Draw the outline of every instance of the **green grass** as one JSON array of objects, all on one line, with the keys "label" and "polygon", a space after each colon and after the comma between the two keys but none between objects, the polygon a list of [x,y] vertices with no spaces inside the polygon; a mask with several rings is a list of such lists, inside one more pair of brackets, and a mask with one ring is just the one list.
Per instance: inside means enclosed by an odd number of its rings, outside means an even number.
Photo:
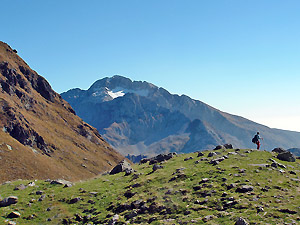
[{"label": "green grass", "polygon": [[[17,181],[0,186],[0,193],[2,198],[12,195],[18,196],[19,200],[18,204],[0,208],[0,224],[7,224],[7,216],[12,210],[21,212],[21,218],[13,219],[18,224],[62,224],[64,219],[72,224],[87,224],[83,221],[76,221],[74,217],[86,217],[89,224],[106,224],[116,214],[120,215],[119,224],[125,224],[125,220],[130,224],[193,224],[234,224],[237,217],[243,217],[251,224],[281,224],[294,222],[299,223],[300,191],[299,182],[290,179],[299,177],[300,171],[299,161],[289,163],[277,160],[272,153],[264,151],[252,151],[246,154],[244,150],[239,150],[240,155],[232,155],[218,165],[214,166],[205,161],[195,164],[200,158],[207,157],[208,151],[204,152],[205,156],[197,158],[197,153],[179,155],[168,161],[161,164],[165,167],[152,173],[152,165],[145,164],[133,166],[139,176],[136,180],[132,175],[125,177],[123,172],[115,175],[103,175],[97,178],[77,183],[71,187],[65,188],[59,185],[52,185],[48,182],[42,181],[35,181],[36,185],[22,190],[14,191],[15,186],[19,184],[27,184],[31,181]],[[119,205],[130,204],[138,199],[144,201],[147,208],[151,205],[151,198],[156,205],[161,207],[159,211],[152,213],[148,212],[129,217],[135,210],[118,211]],[[271,164],[269,160],[272,156],[278,162],[288,167],[283,174],[278,168],[254,166],[249,164]],[[234,183],[238,187],[244,184],[253,186],[254,190],[249,193],[236,193],[236,188],[228,189],[227,186]],[[47,197],[42,201],[38,201],[39,196],[34,193],[41,189]],[[236,202],[232,207],[224,208],[226,202],[230,202],[229,197],[233,197]],[[289,209],[297,212],[296,214],[282,213],[279,209]],[[81,197],[80,201],[74,204],[69,204],[69,200],[76,197]],[[128,191],[136,193],[133,197],[128,198],[123,195]],[[185,173],[183,177],[170,181],[175,176],[181,173]],[[224,155],[235,150],[218,150]],[[203,217],[213,215],[211,220],[204,222]],[[203,178],[209,178],[209,182],[198,184]],[[263,212],[256,212],[259,206],[263,207]],[[193,159],[187,161],[183,160],[191,155]],[[193,190],[194,186],[201,186],[200,190]],[[240,173],[239,169],[246,169],[245,173]],[[132,188],[133,184],[140,184],[141,186]],[[207,201],[202,204],[196,204],[196,199],[200,202]],[[212,193],[204,198],[203,193]],[[292,169],[297,175],[289,174]],[[224,192],[228,193],[226,197],[222,197]],[[96,195],[89,193],[97,191]],[[182,168],[181,172],[175,171]],[[47,208],[52,208],[48,212]],[[32,219],[28,218],[33,215]],[[50,217],[51,221],[47,221]]]}]

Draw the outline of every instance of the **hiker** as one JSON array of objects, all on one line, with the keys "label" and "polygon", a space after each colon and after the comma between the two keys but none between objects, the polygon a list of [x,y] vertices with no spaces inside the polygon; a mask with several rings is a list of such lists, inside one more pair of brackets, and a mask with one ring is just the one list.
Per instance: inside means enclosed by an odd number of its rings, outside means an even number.
[{"label": "hiker", "polygon": [[258,140],[262,139],[263,141],[263,138],[260,138],[259,133],[258,131],[257,134],[253,137],[252,142],[256,144],[257,146],[257,150],[259,150],[260,146],[260,141]]}]

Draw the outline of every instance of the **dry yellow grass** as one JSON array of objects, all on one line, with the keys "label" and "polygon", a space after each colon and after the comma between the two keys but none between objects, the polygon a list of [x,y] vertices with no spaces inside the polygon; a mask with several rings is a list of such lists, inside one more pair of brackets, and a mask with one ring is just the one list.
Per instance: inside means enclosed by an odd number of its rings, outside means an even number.
[{"label": "dry yellow grass", "polygon": [[[96,129],[87,124],[74,114],[70,105],[51,89],[50,90],[51,98],[48,99],[37,91],[40,87],[34,86],[39,78],[47,87],[47,82],[42,78],[25,63],[7,44],[0,42],[0,66],[7,62],[6,67],[14,72],[9,76],[0,69],[0,81],[1,82],[0,91],[0,183],[7,180],[24,179],[64,178],[72,181],[90,178],[110,168],[123,158],[123,157],[108,145],[99,134]],[[32,140],[30,144],[23,144],[11,136],[9,132],[4,131],[5,127],[11,127],[12,124],[17,124],[25,132],[30,136],[26,138]],[[36,139],[42,136],[44,144],[41,146]],[[9,84],[9,91],[4,87]],[[7,145],[11,146],[12,150],[8,149]],[[50,153],[45,152],[46,149]]]}]

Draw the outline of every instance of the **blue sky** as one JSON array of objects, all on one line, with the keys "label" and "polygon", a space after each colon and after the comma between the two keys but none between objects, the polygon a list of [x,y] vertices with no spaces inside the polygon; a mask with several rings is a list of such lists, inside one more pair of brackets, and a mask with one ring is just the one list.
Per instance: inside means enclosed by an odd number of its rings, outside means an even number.
[{"label": "blue sky", "polygon": [[95,81],[101,78],[118,74],[137,80],[144,80],[165,88],[172,93],[188,95],[223,111],[242,116],[271,127],[300,131],[300,1],[296,0],[180,0],[111,0],[63,1],[53,0],[49,1],[31,0],[2,0],[0,17],[2,24],[0,33],[1,40],[11,45],[30,66],[49,81],[54,90],[60,93],[74,87],[86,89]]}]

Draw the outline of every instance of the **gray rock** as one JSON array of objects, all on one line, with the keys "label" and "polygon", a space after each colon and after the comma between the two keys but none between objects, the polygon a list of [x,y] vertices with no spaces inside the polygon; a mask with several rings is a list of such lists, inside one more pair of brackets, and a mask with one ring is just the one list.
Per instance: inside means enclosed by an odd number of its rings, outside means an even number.
[{"label": "gray rock", "polygon": [[205,155],[201,152],[198,152],[197,158],[198,157],[204,156]]},{"label": "gray rock", "polygon": [[6,198],[5,198],[1,201],[0,202],[0,207],[5,207],[9,206],[13,204],[16,204],[18,201],[18,197],[14,196],[10,196]]},{"label": "gray rock", "polygon": [[36,195],[41,195],[45,192],[42,191],[36,191]]},{"label": "gray rock", "polygon": [[236,189],[236,192],[243,193],[245,193],[253,190],[253,186],[248,185],[244,185]]},{"label": "gray rock", "polygon": [[210,152],[208,155],[208,157],[211,157],[216,156],[218,155],[214,152]]},{"label": "gray rock", "polygon": [[225,158],[223,157],[219,157],[221,158],[217,158],[210,161],[209,163],[215,165],[219,164],[221,161],[225,160]]},{"label": "gray rock", "polygon": [[115,214],[112,218],[108,223],[108,225],[112,225],[116,224],[119,220],[120,218],[118,214]]},{"label": "gray rock", "polygon": [[56,180],[52,180],[50,183],[50,184],[55,185],[60,185],[73,184],[69,181],[67,181],[62,179],[58,179]]},{"label": "gray rock", "polygon": [[21,217],[21,214],[19,212],[15,211],[11,212],[7,217],[8,218],[17,218]]},{"label": "gray rock", "polygon": [[204,217],[201,219],[205,222],[207,222],[215,218],[215,216],[211,215],[209,215]]},{"label": "gray rock", "polygon": [[124,172],[126,169],[131,170],[132,170],[132,168],[129,162],[128,163],[125,159],[123,160],[111,170],[110,175],[117,174],[117,173]]},{"label": "gray rock", "polygon": [[34,185],[35,187],[35,182],[29,182],[27,186],[33,187]]},{"label": "gray rock", "polygon": [[291,162],[295,162],[296,160],[295,156],[290,152],[286,151],[287,152],[279,153],[277,156],[277,158],[281,160]]},{"label": "gray rock", "polygon": [[271,151],[277,153],[283,153],[288,151],[282,148],[275,148]]},{"label": "gray rock", "polygon": [[225,149],[225,147],[223,145],[219,145],[215,147],[214,150]]},{"label": "gray rock", "polygon": [[131,168],[126,168],[125,171],[125,176],[128,176],[134,173],[134,170]]},{"label": "gray rock", "polygon": [[159,169],[162,169],[164,167],[161,165],[154,164],[152,170],[153,168],[153,172]]},{"label": "gray rock", "polygon": [[23,184],[19,184],[21,185],[17,185],[14,189],[15,190],[23,190],[27,187]]},{"label": "gray rock", "polygon": [[231,144],[226,144],[224,145],[225,149],[233,149],[233,145]]},{"label": "gray rock", "polygon": [[71,199],[69,202],[69,204],[74,204],[80,201],[82,199],[79,197],[78,197]]},{"label": "gray rock", "polygon": [[235,225],[249,225],[249,223],[244,219],[240,217],[239,217],[236,222]]},{"label": "gray rock", "polygon": [[193,157],[187,157],[189,158],[185,158],[184,161],[187,161],[193,159]]}]

